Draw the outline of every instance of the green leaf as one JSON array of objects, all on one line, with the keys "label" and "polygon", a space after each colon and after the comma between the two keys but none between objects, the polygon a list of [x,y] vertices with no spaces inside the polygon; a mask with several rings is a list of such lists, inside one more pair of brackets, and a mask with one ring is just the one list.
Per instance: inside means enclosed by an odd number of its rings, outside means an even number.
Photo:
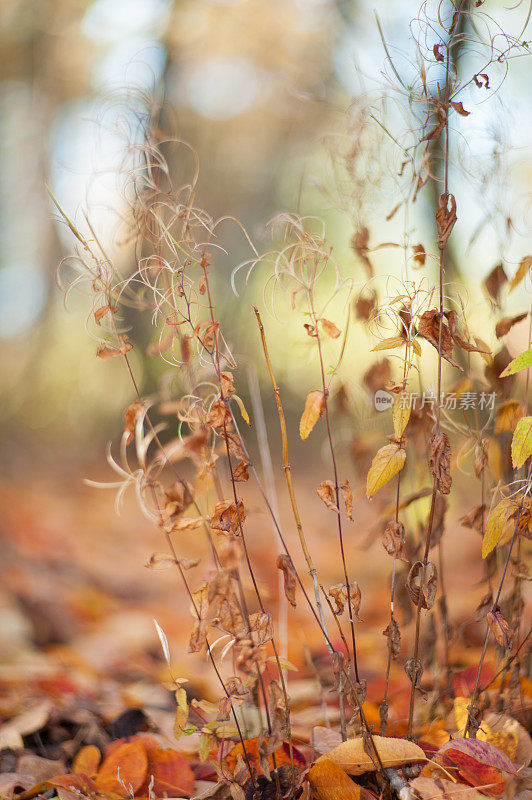
[{"label": "green leaf", "polygon": [[511,449],[512,462],[515,469],[519,469],[532,454],[532,416],[528,416],[523,418],[518,422],[513,435]]},{"label": "green leaf", "polygon": [[482,544],[482,557],[485,558],[497,545],[503,533],[504,528],[511,515],[515,510],[515,503],[508,499],[504,499],[493,508],[488,518]]},{"label": "green leaf", "polygon": [[529,349],[513,359],[501,373],[499,377],[503,378],[521,371],[530,367],[532,367],[532,349]]}]

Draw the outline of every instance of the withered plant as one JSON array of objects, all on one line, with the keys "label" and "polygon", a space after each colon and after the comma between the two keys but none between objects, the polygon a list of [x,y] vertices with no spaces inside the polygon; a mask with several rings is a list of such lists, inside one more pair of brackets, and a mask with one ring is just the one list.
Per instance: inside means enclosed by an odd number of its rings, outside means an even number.
[{"label": "withered plant", "polygon": [[[119,458],[109,448],[108,459],[116,479],[117,499],[134,487],[142,512],[160,529],[167,551],[149,556],[150,568],[175,567],[190,603],[193,621],[188,650],[209,659],[221,687],[217,704],[188,699],[181,676],[173,677],[177,708],[175,734],[199,733],[199,757],[212,759],[235,800],[240,800],[266,776],[278,797],[300,791],[302,761],[292,735],[289,672],[294,668],[278,638],[291,608],[304,603],[323,638],[334,676],[332,690],[321,681],[325,726],[338,723],[338,742],[357,737],[381,788],[405,789],[382,743],[387,734],[415,739],[426,736],[430,722],[450,718],[455,736],[490,739],[489,708],[516,714],[531,650],[522,584],[530,578],[523,558],[532,532],[532,418],[529,414],[529,371],[532,364],[530,298],[518,313],[502,316],[507,293],[530,288],[532,258],[521,252],[516,269],[511,264],[520,245],[511,211],[495,203],[482,209],[482,224],[470,237],[475,242],[491,225],[499,238],[497,262],[483,280],[484,300],[479,302],[479,286],[468,270],[467,240],[454,229],[469,213],[459,196],[474,177],[464,162],[462,147],[468,124],[490,104],[504,102],[500,84],[513,59],[529,53],[523,35],[504,35],[481,1],[423,4],[411,27],[413,59],[405,79],[378,20],[385,60],[383,85],[353,102],[346,134],[333,149],[335,186],[325,187],[351,225],[351,264],[339,264],[320,217],[283,212],[270,223],[273,246],[258,249],[235,219],[216,220],[196,205],[197,171],[188,184],[176,187],[154,117],[147,118],[141,164],[129,175],[130,237],[136,241],[136,265],[132,273],[120,274],[90,226],[87,237],[61,212],[78,242],[74,287],[88,281],[92,302],[89,328],[98,340],[97,357],[123,361],[132,381],[132,402],[126,411]],[[317,495],[333,517],[339,566],[337,583],[324,588],[306,534],[290,452],[291,436],[269,341],[270,311],[279,301],[298,327],[319,380],[301,397],[300,440],[324,435],[327,461],[314,472]],[[216,275],[222,226],[231,226],[252,255],[233,269],[234,303],[244,273],[256,297],[248,316],[272,391],[257,400],[277,412],[283,457],[276,488],[292,513],[293,533],[285,531],[265,478],[250,456],[253,423],[243,400],[247,393],[217,308],[215,287],[227,286],[227,277]],[[368,715],[367,687],[356,646],[364,576],[359,564],[348,562],[345,543],[355,535],[358,510],[370,500],[376,521],[374,529],[391,559],[390,602],[382,641],[384,689],[378,700],[378,721]],[[478,537],[478,553],[485,561],[486,595],[472,616],[473,635],[455,624],[445,568],[448,525],[457,525],[456,476],[473,469],[479,493],[459,523]],[[248,480],[256,487],[277,538],[278,554],[271,557],[283,578],[284,597],[276,609],[267,602],[252,554],[253,530],[243,496]],[[148,315],[155,331],[147,354],[167,365],[159,393],[145,396],[130,359],[137,315]],[[456,674],[465,666],[454,652],[468,634],[473,647],[481,627],[480,655],[469,696],[457,691]],[[397,718],[389,693],[395,662],[402,664],[410,690],[407,719]],[[528,350],[513,359],[501,342],[517,324],[528,325]],[[483,187],[503,178],[506,154],[499,148],[476,178]],[[180,552],[179,533],[193,530],[206,541],[202,563]],[[350,425],[353,462],[349,468],[336,426],[339,415]],[[377,451],[367,444],[361,418],[381,427],[384,443]],[[357,377],[361,348],[379,359]],[[367,187],[375,157],[382,189]],[[375,220],[375,196],[389,207]],[[482,670],[487,658],[497,665],[487,679]],[[428,218],[431,228],[422,243],[419,231]],[[157,628],[171,670],[165,632]],[[268,441],[262,441],[263,464],[270,460]],[[495,314],[495,330],[483,330]]]}]

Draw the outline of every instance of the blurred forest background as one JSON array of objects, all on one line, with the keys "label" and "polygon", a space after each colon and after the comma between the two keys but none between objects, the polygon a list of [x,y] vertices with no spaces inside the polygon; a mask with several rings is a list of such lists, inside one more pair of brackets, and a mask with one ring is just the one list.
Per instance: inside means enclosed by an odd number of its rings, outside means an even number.
[{"label": "blurred forest background", "polygon": [[[398,3],[385,0],[67,0],[1,0],[0,9],[0,423],[1,502],[7,570],[5,588],[28,611],[34,639],[43,644],[65,642],[91,622],[105,618],[108,627],[76,650],[95,662],[113,647],[118,629],[124,635],[124,615],[113,617],[113,590],[139,604],[139,569],[159,535],[128,509],[120,523],[113,516],[111,496],[82,486],[84,477],[106,479],[105,443],[121,436],[124,410],[135,399],[123,365],[96,359],[96,342],[85,329],[92,308],[85,298],[72,294],[67,301],[55,282],[57,267],[76,242],[51,202],[47,186],[80,229],[87,232],[86,213],[106,246],[126,273],[134,270],[135,246],[124,240],[120,217],[128,213],[123,187],[132,145],[142,142],[142,119],[154,102],[165,105],[160,123],[193,148],[200,166],[197,202],[214,217],[236,216],[260,251],[268,248],[267,220],[284,209],[323,217],[337,260],[359,287],[368,279],[363,263],[349,244],[355,230],[366,224],[373,244],[403,241],[406,219],[400,213],[382,222],[403,197],[388,155],[389,136],[377,123],[358,128],[362,109],[399,128],[409,101],[408,81],[419,82],[419,64],[413,37],[420,33],[418,0]],[[453,119],[451,177],[459,208],[468,208],[449,243],[454,273],[471,291],[471,317],[479,334],[497,346],[478,286],[503,255],[515,268],[530,238],[530,208],[532,108],[522,100],[530,93],[529,61],[517,58],[507,76],[493,64],[490,79],[499,92],[489,104],[470,91],[474,115]],[[255,365],[261,382],[267,419],[274,427],[273,448],[278,447],[277,420],[250,303],[261,302],[264,276],[257,271],[245,288],[243,274],[237,277],[238,299],[231,288],[231,272],[252,253],[237,226],[226,227],[220,242],[229,252],[213,269],[216,294],[226,336],[241,366],[239,391],[247,404],[246,365]],[[300,347],[300,321],[283,312],[277,320],[267,316],[269,338],[290,424],[295,432],[305,394],[318,370]],[[353,403],[352,416],[339,418],[336,431],[344,459],[355,433],[371,429],[372,396],[362,382],[372,344],[365,329],[353,325],[340,376]],[[132,358],[143,394],[149,394],[164,376],[165,363],[145,356],[152,335],[148,328],[132,333]],[[434,190],[419,193],[416,218],[407,220],[409,236],[434,251]],[[486,0],[485,9],[505,31],[519,35],[527,18],[527,4],[511,12],[502,0]],[[379,273],[402,278],[404,264],[397,250],[385,248],[372,255]],[[171,164],[178,185],[190,180],[195,168],[192,153],[183,147]],[[319,459],[323,438],[315,433],[309,443],[294,442],[293,460]],[[527,322],[511,331],[507,345],[514,355],[526,347]],[[400,87],[387,59],[374,12],[378,15],[387,46],[407,85]],[[26,623],[12,606],[3,624],[24,637]],[[176,636],[181,618],[171,617],[161,596],[158,616]],[[129,629],[153,643],[153,627],[148,615]],[[50,600],[42,566],[55,570],[57,596]],[[357,166],[350,174],[344,164],[356,142]],[[359,545],[372,526],[358,517]],[[507,314],[522,311],[520,298],[511,296]],[[165,572],[156,586],[175,585]],[[437,265],[429,261],[424,273],[434,277]],[[315,543],[328,518],[310,534]],[[15,566],[22,557],[31,578]],[[119,575],[115,563],[128,552]],[[503,220],[512,214],[512,236]],[[471,546],[478,555],[478,536]]]}]

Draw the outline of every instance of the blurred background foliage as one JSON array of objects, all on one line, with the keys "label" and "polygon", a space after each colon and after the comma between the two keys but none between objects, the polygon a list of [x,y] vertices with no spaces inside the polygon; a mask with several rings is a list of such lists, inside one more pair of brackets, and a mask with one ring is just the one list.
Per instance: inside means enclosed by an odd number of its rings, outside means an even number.
[{"label": "blurred background foliage", "polygon": [[[72,294],[67,303],[55,284],[58,264],[73,248],[74,240],[51,204],[46,185],[82,231],[86,229],[85,212],[126,273],[134,269],[135,247],[124,239],[120,218],[127,214],[123,181],[132,145],[142,142],[142,119],[154,100],[165,105],[160,123],[193,148],[200,166],[197,201],[214,217],[227,215],[239,218],[260,251],[269,247],[265,222],[282,209],[317,214],[327,222],[329,239],[343,272],[362,287],[368,276],[349,243],[355,229],[367,224],[373,245],[383,242],[423,241],[428,252],[433,245],[432,221],[434,193],[421,194],[415,217],[384,220],[404,192],[394,173],[398,164],[386,132],[376,124],[361,125],[361,112],[379,114],[393,130],[408,130],[409,90],[419,79],[419,58],[414,41],[422,29],[418,2],[303,0],[1,0],[0,11],[0,338],[2,461],[5,469],[22,474],[42,464],[67,466],[102,455],[105,441],[120,434],[120,415],[134,397],[124,369],[95,358],[96,343],[85,330],[91,303]],[[488,104],[474,95],[475,115],[456,120],[452,175],[459,209],[467,206],[452,244],[457,273],[474,288],[473,308],[478,312],[478,332],[489,342],[477,284],[503,256],[516,262],[522,257],[530,210],[525,192],[532,172],[529,154],[532,111],[527,103],[527,61],[516,59],[499,93]],[[227,225],[219,241],[231,254],[213,266],[217,295],[229,340],[238,359],[263,369],[250,302],[260,302],[265,274],[257,272],[238,300],[231,290],[230,272],[252,253],[237,225]],[[277,320],[269,319],[270,339],[294,420],[312,384],[300,319],[290,315],[285,307]],[[359,380],[369,363],[370,340],[360,324],[353,326],[341,377],[361,406],[370,405]],[[133,359],[145,391],[153,390],[163,371],[144,355],[150,334],[141,331]],[[499,0],[488,0],[486,10],[505,30],[519,32],[527,15],[526,4],[511,13]],[[374,256],[378,272],[402,277],[403,252],[385,247]],[[178,186],[190,180],[196,164],[190,150],[182,148],[171,162]],[[378,13],[389,49],[407,87],[398,85],[384,52],[373,11]],[[345,319],[345,298],[339,297],[331,311],[339,325]],[[335,153],[356,155],[352,173]],[[514,238],[498,221],[512,214]],[[466,53],[465,68],[474,70],[478,52]],[[503,65],[490,74],[493,84],[504,77]],[[286,360],[288,344],[294,359]]]}]

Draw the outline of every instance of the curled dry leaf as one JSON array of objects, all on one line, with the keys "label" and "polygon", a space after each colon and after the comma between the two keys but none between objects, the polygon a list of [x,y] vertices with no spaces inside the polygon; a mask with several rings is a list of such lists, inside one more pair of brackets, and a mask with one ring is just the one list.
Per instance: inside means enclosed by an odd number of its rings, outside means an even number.
[{"label": "curled dry leaf", "polygon": [[429,469],[436,482],[438,491],[442,494],[449,494],[451,489],[452,480],[450,472],[451,456],[451,450],[449,438],[445,433],[440,431],[432,436],[430,443]]},{"label": "curled dry leaf", "polygon": [[444,57],[442,53],[440,52],[441,44],[434,44],[433,47],[433,53],[436,60],[436,61],[440,62],[444,62]]},{"label": "curled dry leaf", "polygon": [[274,634],[271,614],[266,612],[257,612],[249,616],[251,630],[256,632],[258,644],[262,644],[273,639]]},{"label": "curled dry leaf", "polygon": [[355,318],[368,321],[373,315],[376,305],[376,298],[375,294],[371,294],[369,297],[360,293],[356,298],[354,302]]},{"label": "curled dry leaf", "polygon": [[234,469],[233,472],[233,478],[235,482],[244,482],[249,480],[249,474],[248,470],[249,462],[245,461],[240,461]]},{"label": "curled dry leaf", "polygon": [[308,393],[306,400],[305,407],[300,422],[299,430],[301,439],[304,440],[308,438],[316,423],[325,411],[325,397],[323,391],[315,390]]},{"label": "curled dry leaf", "polygon": [[393,659],[397,658],[401,647],[401,639],[399,626],[396,620],[392,617],[387,627],[382,633],[387,637],[387,647]]},{"label": "curled dry leaf", "polygon": [[208,624],[207,620],[208,606],[208,587],[207,583],[203,583],[192,595],[191,612],[194,619],[194,623],[189,642],[188,653],[200,652],[205,643]]},{"label": "curled dry leaf", "polygon": [[150,557],[148,561],[145,566],[150,569],[157,570],[166,569],[171,567],[175,567],[177,563],[176,559],[172,556],[162,553],[153,553]]},{"label": "curled dry leaf", "polygon": [[230,500],[222,500],[216,504],[214,513],[209,522],[211,529],[218,531],[234,533],[238,532],[246,517],[243,501],[238,499],[238,507]]},{"label": "curled dry leaf", "polygon": [[137,400],[127,408],[124,416],[125,420],[124,431],[126,435],[126,445],[128,445],[134,440],[135,429],[136,423],[144,408],[144,404],[140,401]]},{"label": "curled dry leaf", "polygon": [[212,404],[206,419],[206,423],[209,427],[216,428],[221,428],[228,425],[231,421],[231,415],[227,406],[223,400],[217,399]]},{"label": "curled dry leaf", "polygon": [[405,540],[405,531],[403,522],[393,520],[388,522],[382,537],[382,544],[387,553],[396,558],[406,561],[408,561],[405,550],[406,541]]},{"label": "curled dry leaf", "polygon": [[339,509],[336,504],[335,489],[331,480],[324,481],[317,487],[316,491],[319,497],[329,510],[339,513]]},{"label": "curled dry leaf", "polygon": [[[439,351],[440,345],[440,313],[435,309],[426,310],[419,318],[418,327],[418,333],[430,342],[435,349]],[[442,357],[454,366],[460,368],[453,358],[453,343],[449,327],[445,318],[441,318],[441,353]]]},{"label": "curled dry leaf", "polygon": [[284,578],[284,589],[286,598],[295,609],[296,606],[295,594],[297,582],[295,571],[291,558],[286,554],[280,554],[277,558],[277,568],[282,570]]},{"label": "curled dry leaf", "polygon": [[507,334],[514,326],[523,320],[528,316],[528,312],[524,312],[513,317],[506,317],[502,319],[497,323],[495,329],[495,333],[498,340],[503,336]]},{"label": "curled dry leaf", "polygon": [[[328,594],[334,602],[336,607],[335,614],[340,615],[343,613],[347,603],[347,586],[344,582],[329,587]],[[361,591],[356,581],[350,582],[350,593],[351,609],[353,618],[360,620],[359,615],[361,600]]]},{"label": "curled dry leaf", "polygon": [[363,382],[372,393],[374,393],[380,389],[384,389],[391,379],[391,367],[389,359],[385,358],[377,362],[363,375]]},{"label": "curled dry leaf", "polygon": [[508,623],[501,613],[499,609],[487,613],[486,618],[487,623],[495,638],[499,645],[510,650],[513,636]]},{"label": "curled dry leaf", "polygon": [[344,498],[344,502],[347,516],[350,521],[354,521],[352,516],[353,502],[353,497],[349,482],[346,478],[340,485]]},{"label": "curled dry leaf", "polygon": [[441,251],[444,249],[450,234],[457,220],[456,209],[456,202],[455,197],[451,194],[442,194],[439,199],[439,207],[436,213],[436,219],[438,235],[438,245]]},{"label": "curled dry leaf", "polygon": [[416,244],[412,248],[414,254],[413,258],[416,263],[420,266],[424,266],[426,261],[426,252],[424,246],[421,244]]},{"label": "curled dry leaf", "polygon": [[381,488],[387,483],[403,468],[406,457],[406,451],[397,444],[389,444],[379,449],[373,460],[367,476],[366,494],[369,499]]},{"label": "curled dry leaf", "polygon": [[165,505],[165,514],[170,517],[180,515],[193,501],[193,491],[191,485],[182,480],[178,480],[164,491],[168,502]]},{"label": "curled dry leaf", "polygon": [[[326,759],[333,762],[349,774],[358,775],[374,771],[378,768],[365,750],[363,737],[358,737],[343,742],[316,761],[319,763]],[[409,740],[396,738],[373,735],[372,740],[383,766],[387,768],[401,766],[409,763],[426,761],[425,754],[419,746]]]},{"label": "curled dry leaf", "polygon": [[318,321],[321,325],[326,334],[331,338],[336,339],[341,335],[341,332],[336,325],[332,322],[324,318],[320,318]]},{"label": "curled dry leaf", "polygon": [[101,321],[105,314],[110,311],[113,313],[117,313],[118,310],[116,306],[104,305],[96,310],[94,313],[94,318],[97,325],[101,325]]},{"label": "curled dry leaf", "polygon": [[514,469],[519,469],[527,460],[532,454],[532,416],[526,416],[519,420],[516,426],[513,436],[511,446],[511,456]]},{"label": "curled dry leaf", "polygon": [[450,104],[455,111],[462,116],[466,116],[470,115],[471,112],[466,111],[463,107],[463,106],[462,102],[458,102],[450,101]]},{"label": "curled dry leaf", "polygon": [[235,389],[233,375],[231,372],[226,371],[222,371],[220,374],[220,384],[221,392],[224,398],[230,397],[231,395],[235,393]]},{"label": "curled dry leaf", "polygon": [[203,517],[198,517],[192,518],[186,517],[182,517],[177,519],[172,526],[172,531],[187,531],[194,530],[198,528],[203,525],[205,521]]},{"label": "curled dry leaf", "polygon": [[417,561],[412,566],[408,574],[406,586],[411,599],[414,605],[417,606],[421,603],[421,607],[429,610],[433,607],[437,590],[437,570],[435,564],[429,561],[425,567],[421,561]]},{"label": "curled dry leaf", "polygon": [[487,517],[488,507],[484,504],[476,506],[469,512],[458,520],[464,527],[475,530],[482,535],[484,528],[484,524]]}]

